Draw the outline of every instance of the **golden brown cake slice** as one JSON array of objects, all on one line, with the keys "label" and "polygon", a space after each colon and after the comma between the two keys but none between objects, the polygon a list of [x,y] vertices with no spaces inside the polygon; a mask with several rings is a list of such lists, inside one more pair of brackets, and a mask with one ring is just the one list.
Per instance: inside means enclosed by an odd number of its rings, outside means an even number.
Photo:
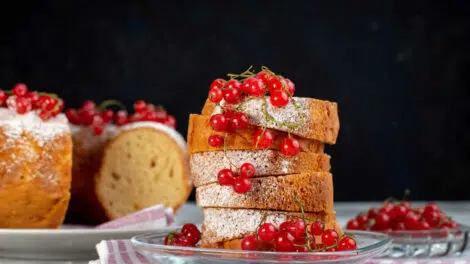
[{"label": "golden brown cake slice", "polygon": [[281,152],[276,150],[265,149],[263,150],[238,150],[216,151],[195,153],[190,156],[190,160],[191,176],[196,187],[218,182],[217,175],[220,170],[231,167],[231,163],[238,168],[244,163],[251,163],[255,168],[255,173],[254,177],[271,176],[305,173],[310,172],[323,171],[328,172],[330,169],[330,156],[326,154],[321,154],[305,152],[301,152],[295,156],[286,157]]},{"label": "golden brown cake slice", "polygon": [[[269,96],[264,97],[256,97],[248,99],[237,105],[233,105],[234,109],[247,115],[251,125],[265,127],[280,131],[289,132],[300,137],[317,140],[329,144],[335,144],[338,134],[340,125],[339,121],[337,103],[328,101],[309,98],[297,97],[293,97],[285,107],[275,107],[269,103]],[[219,113],[223,110],[218,106],[207,99],[201,114],[210,116],[215,113]],[[224,101],[220,102],[223,106]]]},{"label": "golden brown cake slice", "polygon": [[192,188],[188,172],[185,141],[177,131],[165,125],[153,122],[137,122],[121,127],[118,135],[108,143],[105,149],[100,170],[96,177],[96,193],[107,215],[111,219],[119,218],[153,205],[162,204],[177,209],[185,202]]},{"label": "golden brown cake slice", "polygon": [[[210,116],[206,116],[194,114],[191,114],[190,117],[188,129],[188,151],[190,154],[194,153],[218,150],[222,150],[224,146],[218,147],[211,147],[208,143],[209,136],[214,134],[223,136],[224,132],[217,132],[212,129],[210,125]],[[231,150],[251,150],[256,149],[253,134],[260,128],[255,126],[250,126],[245,129],[240,129],[230,134],[225,140],[225,148]],[[319,141],[302,138],[298,138],[300,146],[300,151],[304,152],[323,153],[324,148],[324,144]],[[275,137],[273,144],[269,147],[270,149],[279,150],[282,139],[286,137],[288,133],[272,130]]]},{"label": "golden brown cake slice", "polygon": [[333,212],[333,190],[332,175],[327,172],[310,172],[312,173],[294,174],[285,176],[256,178],[251,179],[252,187],[248,192],[241,194],[236,193],[231,186],[223,186],[216,183],[198,187],[196,191],[196,196],[197,204],[202,207],[235,208],[258,209],[289,211],[299,211],[299,205],[295,198],[294,194],[296,194],[298,199],[303,205],[306,212]]},{"label": "golden brown cake slice", "polygon": [[[204,219],[203,224],[203,230],[201,240],[201,246],[208,248],[217,248],[240,249],[240,241],[244,236],[255,232],[261,223],[271,223],[278,228],[280,224],[294,217],[302,217],[302,214],[298,212],[290,212],[248,209],[214,208],[203,208]],[[336,217],[334,212],[305,213],[304,216],[307,224],[317,221],[323,222],[326,229],[334,229],[340,233],[342,232],[340,226],[336,224]]]},{"label": "golden brown cake slice", "polygon": [[57,228],[62,224],[70,198],[72,143],[70,132],[66,117],[61,114],[47,121],[41,120],[36,112],[29,112],[20,116],[13,110],[6,108],[0,108],[0,228]]}]

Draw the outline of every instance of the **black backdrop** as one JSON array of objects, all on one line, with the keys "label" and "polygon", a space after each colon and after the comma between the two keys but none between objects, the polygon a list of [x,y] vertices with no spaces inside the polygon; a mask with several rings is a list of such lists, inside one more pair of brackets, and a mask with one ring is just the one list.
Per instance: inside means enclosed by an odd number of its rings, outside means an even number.
[{"label": "black backdrop", "polygon": [[26,82],[31,88],[61,93],[68,106],[75,107],[88,98],[98,101],[115,97],[128,105],[141,98],[161,104],[177,117],[179,132],[186,134],[188,114],[200,111],[211,80],[228,72],[242,71],[250,65],[266,65],[296,82],[297,95],[338,101],[340,109],[341,131],[337,144],[326,149],[332,157],[336,200],[370,200],[402,195],[404,188],[411,188],[413,199],[470,199],[470,185],[468,152],[470,148],[468,92],[467,88],[468,50],[468,1],[337,1],[236,1],[230,6],[221,1],[190,3],[171,1],[130,1],[126,3],[75,1],[38,1],[33,3],[1,2],[0,87],[8,90],[17,81]]}]

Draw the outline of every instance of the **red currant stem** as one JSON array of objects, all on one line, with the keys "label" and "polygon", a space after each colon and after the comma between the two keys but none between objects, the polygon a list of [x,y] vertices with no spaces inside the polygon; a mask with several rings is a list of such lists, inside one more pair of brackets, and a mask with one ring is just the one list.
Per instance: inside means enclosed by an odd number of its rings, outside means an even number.
[{"label": "red currant stem", "polygon": [[384,204],[388,202],[393,203],[399,202],[397,201],[399,200],[393,197],[388,197],[388,198],[384,200]]},{"label": "red currant stem", "polygon": [[274,117],[269,114],[267,108],[267,101],[265,96],[263,96],[263,100],[264,100],[262,107],[262,112],[269,120],[277,125],[286,127],[290,129],[294,129],[303,126],[304,124],[305,123],[302,115],[300,115],[300,111],[296,108],[296,109],[298,113],[301,118],[302,119],[298,122],[291,124],[286,123],[277,121]]},{"label": "red currant stem", "polygon": [[101,110],[105,110],[107,107],[112,106],[117,106],[122,110],[126,110],[126,106],[119,101],[114,99],[110,99],[102,102],[98,107]]},{"label": "red currant stem", "polygon": [[227,74],[227,76],[233,79],[242,77],[246,78],[255,76],[255,73],[251,71],[253,68],[252,64],[248,69],[243,72],[239,74],[233,74],[231,73]]},{"label": "red currant stem", "polygon": [[407,201],[409,200],[410,192],[411,192],[410,189],[405,189],[404,194],[402,200],[403,201]]},{"label": "red currant stem", "polygon": [[[260,222],[258,224],[255,230],[255,236],[257,241],[259,241],[259,238],[258,231],[262,224],[265,223],[266,220],[268,215],[264,215]],[[258,245],[258,249],[263,250],[265,249],[259,245],[259,242]]]},{"label": "red currant stem", "polygon": [[263,66],[261,67],[261,71],[267,72],[271,74],[273,76],[278,76],[273,72],[268,68],[269,67]]},{"label": "red currant stem", "polygon": [[255,149],[258,148],[258,145],[262,137],[263,137],[266,130],[266,127],[264,127],[263,126],[262,131],[259,137],[258,138],[256,143],[255,144]]},{"label": "red currant stem", "polygon": [[235,165],[232,161],[227,153],[227,148],[226,144],[228,136],[229,133],[225,133],[224,136],[224,142],[223,149],[224,155],[227,159],[229,161],[230,167],[234,167],[237,168],[237,166],[235,166]]}]

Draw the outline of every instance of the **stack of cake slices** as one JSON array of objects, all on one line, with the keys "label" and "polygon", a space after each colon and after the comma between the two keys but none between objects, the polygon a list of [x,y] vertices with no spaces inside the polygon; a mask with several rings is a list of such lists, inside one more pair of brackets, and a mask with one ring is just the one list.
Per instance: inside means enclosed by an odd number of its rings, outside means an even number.
[{"label": "stack of cake slices", "polygon": [[[337,103],[309,98],[293,97],[285,107],[275,107],[266,103],[270,97],[254,97],[233,106],[236,111],[243,113],[248,117],[248,127],[227,133],[216,132],[210,125],[211,116],[222,113],[224,101],[216,105],[208,100],[205,104],[201,115],[191,114],[188,131],[188,151],[190,155],[190,168],[196,190],[197,204],[203,208],[202,247],[240,249],[240,242],[243,237],[255,231],[261,222],[268,222],[277,226],[291,218],[301,216],[301,205],[308,224],[320,220],[326,228],[334,229],[341,233],[341,228],[337,225],[333,202],[333,181],[330,172],[330,156],[324,153],[324,144],[335,144],[339,129]],[[235,192],[233,186],[221,185],[218,181],[218,174],[222,169],[231,168],[237,173],[236,167],[248,162],[256,168],[254,176],[250,177],[251,187],[249,191],[242,193]],[[264,132],[268,128],[274,135],[274,141],[269,147],[261,148],[254,143],[253,134],[260,129]],[[281,151],[281,141],[288,137],[294,137],[299,143],[300,152],[296,155],[284,155]],[[223,146],[213,147],[208,144],[208,137],[215,134],[224,135],[225,140]],[[301,127],[288,124],[299,124],[301,122]]]}]

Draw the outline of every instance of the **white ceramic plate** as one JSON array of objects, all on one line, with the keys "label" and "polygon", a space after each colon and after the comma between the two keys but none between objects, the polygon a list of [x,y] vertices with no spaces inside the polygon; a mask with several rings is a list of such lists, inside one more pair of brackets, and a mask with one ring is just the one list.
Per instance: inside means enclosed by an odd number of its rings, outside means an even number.
[{"label": "white ceramic plate", "polygon": [[[45,260],[84,260],[88,261],[98,258],[95,247],[101,240],[120,239],[129,239],[134,236],[150,232],[155,233],[163,232],[167,233],[170,228],[138,230],[100,229],[88,229],[77,226],[69,226],[65,225],[62,229],[53,230],[49,229],[0,229],[0,264],[1,258],[14,259]],[[202,211],[194,204],[185,204],[177,213],[175,218],[176,226],[186,222],[200,223],[202,220]]]}]

